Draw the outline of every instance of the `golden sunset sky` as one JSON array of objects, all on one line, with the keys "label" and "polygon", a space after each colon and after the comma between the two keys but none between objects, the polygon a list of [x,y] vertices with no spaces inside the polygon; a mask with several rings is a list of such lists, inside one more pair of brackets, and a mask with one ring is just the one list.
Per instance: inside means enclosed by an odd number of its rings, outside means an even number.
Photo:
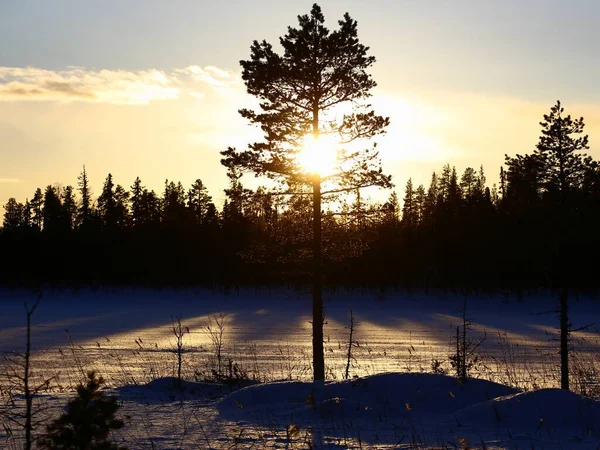
[{"label": "golden sunset sky", "polygon": [[[32,197],[35,188],[57,183],[75,185],[82,166],[86,165],[95,195],[99,194],[104,179],[110,171],[117,182],[128,188],[138,175],[145,186],[161,193],[165,179],[181,181],[187,189],[197,177],[203,180],[220,207],[227,180],[218,152],[229,146],[243,146],[257,135],[237,113],[241,107],[256,105],[239,78],[239,60],[249,58],[249,47],[253,39],[265,39],[276,44],[288,25],[296,25],[296,15],[309,13],[312,2],[259,1],[134,1],[66,0],[56,1],[1,0],[0,5],[0,203],[14,196],[19,202]],[[600,52],[599,1],[491,0],[320,1],[329,27],[333,28],[346,10],[358,21],[360,39],[378,59],[372,72],[378,84],[371,100],[377,112],[391,118],[388,134],[379,140],[385,170],[391,174],[400,194],[408,178],[427,185],[432,172],[448,161],[461,172],[468,166],[485,168],[490,183],[495,182],[505,154],[530,153],[537,142],[542,116],[559,98],[571,115],[585,117],[593,157],[600,158]]]}]

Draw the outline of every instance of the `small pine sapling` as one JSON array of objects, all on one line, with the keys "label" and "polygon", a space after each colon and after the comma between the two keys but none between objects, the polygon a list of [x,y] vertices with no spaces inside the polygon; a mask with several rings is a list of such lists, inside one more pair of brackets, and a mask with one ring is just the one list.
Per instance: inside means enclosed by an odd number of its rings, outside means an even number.
[{"label": "small pine sapling", "polygon": [[24,450],[30,450],[35,440],[34,435],[35,428],[44,419],[37,419],[36,416],[45,411],[45,408],[34,406],[34,398],[42,391],[48,389],[50,383],[55,377],[46,378],[36,384],[32,370],[31,359],[31,340],[32,318],[42,298],[41,292],[34,304],[30,307],[27,301],[25,302],[26,322],[26,347],[23,353],[15,352],[13,356],[5,358],[9,364],[8,366],[7,381],[9,386],[7,391],[9,398],[9,403],[12,409],[16,409],[18,398],[15,393],[21,394],[25,402],[25,408],[23,412],[16,412],[8,414],[7,419],[23,429],[25,434]]},{"label": "small pine sapling", "polygon": [[97,376],[93,370],[87,373],[87,381],[85,385],[80,384],[77,389],[77,397],[71,400],[67,405],[64,413],[57,419],[47,426],[47,433],[39,441],[39,448],[49,450],[127,450],[126,447],[119,446],[109,441],[109,435],[111,431],[121,429],[124,425],[122,420],[115,418],[115,414],[120,407],[117,396],[107,396],[99,389],[104,383],[103,377]]},{"label": "small pine sapling", "polygon": [[468,334],[472,327],[472,323],[471,319],[467,317],[467,301],[465,296],[462,311],[462,325],[456,327],[456,334],[455,338],[456,346],[456,352],[449,356],[450,364],[456,371],[456,376],[462,384],[467,381],[471,369],[480,361],[477,353],[478,348],[482,345],[486,338],[485,330],[483,337],[477,340],[473,340]]},{"label": "small pine sapling", "polygon": [[176,342],[173,350],[176,355],[177,359],[177,388],[181,389],[182,382],[181,371],[182,373],[183,354],[184,348],[183,341],[183,337],[187,332],[189,335],[189,328],[182,325],[180,316],[178,316],[174,319],[172,319],[172,332],[176,339]]},{"label": "small pine sapling", "polygon": [[350,369],[352,361],[356,361],[356,360],[352,353],[352,347],[358,347],[359,343],[355,339],[355,328],[356,324],[352,309],[350,311],[350,323],[348,327],[349,331],[349,336],[347,352],[346,369],[345,367],[344,379],[349,379]]}]

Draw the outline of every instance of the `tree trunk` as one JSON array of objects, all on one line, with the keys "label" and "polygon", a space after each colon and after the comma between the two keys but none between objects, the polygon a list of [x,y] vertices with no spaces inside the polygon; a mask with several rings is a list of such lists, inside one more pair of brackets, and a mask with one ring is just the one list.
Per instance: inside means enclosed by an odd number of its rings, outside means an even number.
[{"label": "tree trunk", "polygon": [[26,405],[25,416],[25,439],[24,450],[31,450],[32,446],[32,438],[31,434],[32,428],[32,412],[33,396],[29,385],[30,379],[30,364],[31,342],[31,316],[35,307],[31,310],[28,309],[26,304],[27,317],[26,340],[26,346],[24,368],[24,376],[23,380],[24,386],[24,393]]},{"label": "tree trunk", "polygon": [[321,181],[319,175],[314,175],[313,182],[313,288],[313,321],[312,325],[313,329],[313,359],[314,381],[323,381],[325,378],[324,359],[323,336],[323,312],[322,289],[322,261],[321,248]]},{"label": "tree trunk", "polygon": [[569,350],[568,346],[569,338],[568,302],[568,289],[564,286],[561,290],[560,299],[560,346],[561,368],[561,389],[569,390],[569,360],[568,356]]}]

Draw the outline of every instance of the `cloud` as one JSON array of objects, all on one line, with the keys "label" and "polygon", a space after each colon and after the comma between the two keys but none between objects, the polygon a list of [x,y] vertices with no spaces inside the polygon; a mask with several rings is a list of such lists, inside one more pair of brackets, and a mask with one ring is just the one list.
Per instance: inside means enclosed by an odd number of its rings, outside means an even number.
[{"label": "cloud", "polygon": [[107,70],[91,71],[76,67],[72,67],[59,71],[53,71],[30,67],[25,68],[11,67],[0,67],[0,101],[81,101],[118,104],[145,104],[155,100],[170,100],[178,98],[181,90],[178,86],[179,81],[176,77],[170,76],[161,71],[154,70],[136,71]]},{"label": "cloud", "polygon": [[210,91],[222,98],[237,98],[240,92],[244,92],[242,81],[238,73],[211,66],[201,67],[196,64],[187,67],[166,72],[153,69],[140,71],[106,70],[93,71],[78,67],[69,67],[63,70],[54,71],[31,67],[22,68],[16,67],[0,67],[0,101],[48,101],[104,103],[142,105],[154,101],[179,99],[183,92],[196,99],[203,99]]},{"label": "cloud", "polygon": [[23,181],[23,180],[16,178],[0,178],[0,184],[11,184],[22,183]]},{"label": "cloud", "polygon": [[202,82],[215,87],[233,87],[241,84],[241,78],[232,72],[218,68],[214,66],[208,66],[203,68],[197,65],[192,65],[182,69],[177,70],[177,72],[190,76],[193,80]]}]

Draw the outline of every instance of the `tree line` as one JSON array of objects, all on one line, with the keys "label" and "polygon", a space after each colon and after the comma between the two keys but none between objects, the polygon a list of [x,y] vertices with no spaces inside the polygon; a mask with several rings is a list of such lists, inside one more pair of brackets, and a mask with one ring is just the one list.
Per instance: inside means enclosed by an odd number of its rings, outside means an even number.
[{"label": "tree line", "polygon": [[[600,238],[596,232],[600,221],[600,167],[598,161],[580,151],[588,148],[588,137],[583,135],[584,119],[571,119],[558,101],[544,118],[540,139],[532,154],[508,156],[500,169],[498,185],[489,186],[483,168],[466,168],[461,175],[448,163],[432,174],[430,184],[415,186],[409,178],[401,202],[394,192],[385,203],[366,202],[359,189],[344,196],[323,215],[323,267],[326,283],[335,285],[393,286],[410,288],[527,289],[559,287],[563,282],[577,290],[597,288],[595,269],[589,262],[600,248]],[[5,285],[29,285],[42,283],[96,285],[108,284],[187,285],[305,284],[311,279],[312,196],[301,188],[290,194],[273,193],[263,187],[247,190],[235,168],[228,167],[229,184],[222,209],[218,209],[199,178],[187,190],[180,182],[166,181],[162,193],[147,189],[138,177],[128,189],[116,183],[109,173],[99,195],[95,198],[84,166],[76,186],[38,188],[24,204],[11,197],[6,204],[0,243],[3,253],[0,278]]]}]

